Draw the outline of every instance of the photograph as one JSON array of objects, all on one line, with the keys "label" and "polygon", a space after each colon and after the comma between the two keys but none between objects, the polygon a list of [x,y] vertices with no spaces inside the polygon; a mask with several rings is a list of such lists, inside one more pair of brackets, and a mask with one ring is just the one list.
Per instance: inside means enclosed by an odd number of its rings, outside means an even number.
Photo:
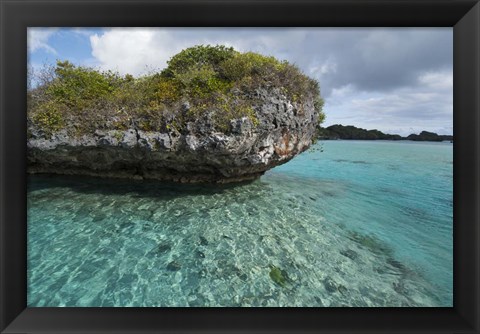
[{"label": "photograph", "polygon": [[453,176],[453,83],[454,29],[450,27],[348,27],[27,27],[26,157],[27,307],[261,307],[376,308],[411,307],[450,308],[454,307]]}]

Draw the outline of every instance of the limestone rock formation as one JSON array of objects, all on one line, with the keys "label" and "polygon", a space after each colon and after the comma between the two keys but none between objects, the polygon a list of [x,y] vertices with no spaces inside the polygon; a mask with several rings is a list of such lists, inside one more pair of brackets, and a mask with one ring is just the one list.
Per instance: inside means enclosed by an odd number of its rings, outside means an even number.
[{"label": "limestone rock formation", "polygon": [[[185,130],[181,133],[175,130],[160,132],[140,130],[134,127],[126,130],[100,130],[77,137],[69,135],[65,128],[58,131],[47,137],[36,124],[29,122],[28,129],[30,136],[28,140],[28,172],[33,173],[49,173],[144,179],[154,179],[186,183],[207,182],[219,183],[236,182],[257,178],[269,169],[288,161],[308,148],[314,139],[319,119],[318,111],[314,106],[314,96],[305,96],[302,101],[292,102],[278,87],[256,89],[253,93],[256,102],[252,107],[259,122],[254,125],[249,117],[230,120],[230,129],[224,133],[215,130],[208,112],[194,121],[188,122]],[[188,103],[184,103],[182,107],[188,111]]]}]

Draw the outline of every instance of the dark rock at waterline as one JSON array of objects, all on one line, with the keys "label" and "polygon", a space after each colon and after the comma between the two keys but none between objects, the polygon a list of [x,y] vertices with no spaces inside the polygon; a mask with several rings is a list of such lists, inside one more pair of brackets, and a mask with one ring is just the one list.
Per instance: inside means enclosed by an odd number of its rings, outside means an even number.
[{"label": "dark rock at waterline", "polygon": [[314,96],[304,96],[301,101],[291,102],[279,87],[258,89],[251,93],[256,102],[252,106],[259,124],[253,124],[251,119],[246,117],[231,120],[230,128],[224,132],[217,132],[208,124],[212,121],[207,115],[189,123],[181,133],[173,129],[168,132],[144,131],[138,130],[133,123],[132,128],[124,130],[99,130],[79,136],[71,135],[76,124],[68,124],[62,129],[49,136],[43,134],[33,122],[29,122],[28,131],[31,135],[27,142],[28,173],[45,173],[140,179],[154,179],[186,183],[208,182],[213,183],[239,182],[258,178],[266,171],[278,165],[285,163],[308,148],[316,136],[319,112],[314,106]]}]

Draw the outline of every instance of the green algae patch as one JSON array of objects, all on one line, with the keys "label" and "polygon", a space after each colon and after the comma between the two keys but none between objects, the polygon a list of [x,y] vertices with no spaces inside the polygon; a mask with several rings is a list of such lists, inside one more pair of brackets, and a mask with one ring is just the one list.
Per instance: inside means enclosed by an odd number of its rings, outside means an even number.
[{"label": "green algae patch", "polygon": [[277,267],[273,266],[272,265],[270,271],[269,275],[272,280],[278,285],[282,287],[285,287],[289,279],[287,273],[283,270]]}]

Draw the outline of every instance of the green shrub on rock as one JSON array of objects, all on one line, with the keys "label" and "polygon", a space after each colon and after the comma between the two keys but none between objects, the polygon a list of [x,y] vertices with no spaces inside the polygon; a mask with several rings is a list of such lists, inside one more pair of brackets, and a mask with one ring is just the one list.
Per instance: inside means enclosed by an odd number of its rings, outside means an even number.
[{"label": "green shrub on rock", "polygon": [[260,76],[269,76],[279,71],[283,70],[288,63],[279,61],[273,57],[264,56],[253,52],[248,52],[244,53],[239,53],[232,57],[224,61],[221,65],[221,74],[230,80],[235,81],[242,79],[245,77]]},{"label": "green shrub on rock", "polygon": [[42,104],[32,118],[33,121],[40,126],[41,129],[48,135],[50,135],[57,131],[61,129],[64,124],[64,120],[62,116],[62,109],[66,107],[56,101],[47,101],[46,103]]},{"label": "green shrub on rock", "polygon": [[174,56],[167,62],[168,66],[162,73],[165,76],[176,76],[183,73],[191,71],[193,69],[207,65],[212,66],[215,71],[218,71],[218,67],[226,60],[239,53],[232,48],[220,45],[214,46],[206,45],[208,46],[198,45],[183,50]]},{"label": "green shrub on rock", "polygon": [[55,70],[56,78],[47,89],[47,94],[57,101],[71,108],[80,109],[86,107],[89,103],[93,103],[98,98],[111,94],[119,83],[121,79],[115,74],[111,72],[102,73],[94,70],[82,67],[77,67],[67,61],[63,62],[59,61]]},{"label": "green shrub on rock", "polygon": [[295,65],[253,52],[241,53],[230,47],[222,46],[199,45],[182,50],[167,62],[168,66],[161,73],[135,78],[131,75],[122,76],[110,71],[104,72],[80,66],[76,66],[67,61],[57,63],[52,79],[29,91],[28,117],[48,134],[55,132],[64,127],[68,129],[75,128],[74,134],[93,132],[99,128],[122,130],[131,127],[147,131],[167,131],[175,129],[180,132],[186,131],[187,124],[207,115],[211,118],[215,130],[227,133],[230,129],[231,120],[246,117],[250,120],[253,126],[259,126],[257,102],[255,92],[260,88],[279,88],[292,103],[296,103],[299,111],[307,98],[313,100],[314,106],[319,115],[319,122],[323,121],[323,101],[320,95],[318,82],[305,76]]}]

